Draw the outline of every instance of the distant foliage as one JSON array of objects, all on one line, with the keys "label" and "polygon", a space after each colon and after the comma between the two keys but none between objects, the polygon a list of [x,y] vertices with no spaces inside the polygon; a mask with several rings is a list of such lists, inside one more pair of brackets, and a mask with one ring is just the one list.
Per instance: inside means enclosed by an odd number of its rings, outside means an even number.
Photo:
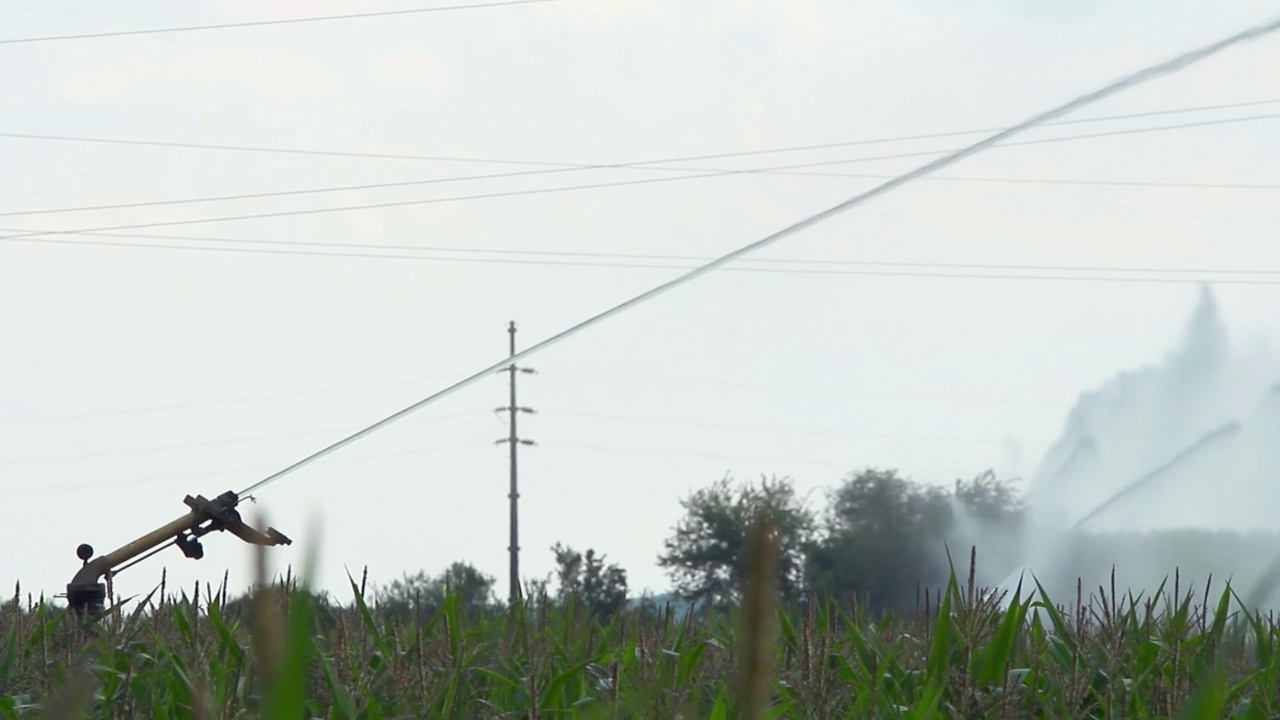
[{"label": "distant foliage", "polygon": [[784,599],[794,601],[806,593],[843,598],[857,598],[880,610],[911,608],[918,602],[921,588],[938,587],[949,574],[947,543],[957,543],[963,559],[973,536],[993,537],[1006,532],[1015,543],[1023,511],[1016,489],[989,472],[967,481],[957,480],[953,489],[916,483],[891,470],[868,469],[848,476],[830,495],[821,517],[799,502],[790,479],[766,479],[757,484],[734,485],[727,477],[681,501],[686,514],[666,542],[658,563],[668,571],[678,596],[693,602],[726,603],[734,601],[745,570],[743,544],[752,521],[760,513],[770,513],[780,533],[783,556],[779,582]]},{"label": "distant foliage", "polygon": [[405,618],[414,613],[432,615],[442,608],[448,591],[456,594],[463,610],[472,615],[499,607],[495,593],[496,579],[466,562],[454,562],[440,575],[432,576],[422,571],[405,575],[375,594],[376,606],[380,612],[394,617]]},{"label": "distant foliage", "polygon": [[813,539],[814,515],[799,499],[789,478],[764,478],[758,483],[736,485],[727,477],[709,487],[701,489],[681,501],[685,513],[658,559],[659,566],[666,568],[679,596],[696,604],[718,606],[736,601],[742,588],[747,568],[746,545],[749,530],[760,516],[768,515],[778,539],[779,555],[777,586],[784,599],[795,599],[803,593],[806,552]]},{"label": "distant foliage", "polygon": [[900,608],[914,605],[921,585],[930,585],[946,572],[945,556],[935,550],[950,525],[951,506],[945,488],[918,486],[890,471],[868,470],[846,479],[832,495],[821,538],[814,546],[808,558],[810,589],[820,594],[842,597],[860,596],[876,608]]},{"label": "distant foliage", "polygon": [[602,619],[611,616],[626,605],[628,597],[627,572],[617,564],[605,564],[605,556],[597,554],[594,549],[588,549],[584,554],[558,543],[552,548],[556,558],[558,586],[557,599],[562,606],[573,601],[585,607],[592,615]]},{"label": "distant foliage", "polygon": [[1026,508],[1021,496],[1010,482],[998,479],[993,471],[989,470],[968,481],[956,480],[952,495],[963,507],[970,518],[983,523],[1019,528],[1024,517]]},{"label": "distant foliage", "polygon": [[[340,605],[326,592],[294,587],[292,582],[285,581],[289,583],[290,596],[294,602],[306,602],[309,606],[311,615],[321,627],[330,629],[336,626]],[[255,614],[261,606],[262,599],[260,595],[261,588],[252,588],[242,594],[221,602],[222,613],[228,620],[248,625],[255,622]],[[184,602],[190,602],[185,593],[179,599]]]}]

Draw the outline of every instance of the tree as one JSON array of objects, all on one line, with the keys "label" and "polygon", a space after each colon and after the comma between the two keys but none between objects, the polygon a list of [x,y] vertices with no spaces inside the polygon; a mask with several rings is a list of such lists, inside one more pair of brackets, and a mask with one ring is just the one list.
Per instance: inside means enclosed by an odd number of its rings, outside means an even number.
[{"label": "tree", "polygon": [[824,594],[864,596],[875,608],[907,607],[914,602],[919,584],[934,582],[945,569],[945,564],[939,564],[933,541],[941,539],[951,525],[950,495],[941,487],[921,487],[890,470],[868,469],[846,479],[833,494],[825,521],[824,536],[813,548],[807,561],[813,590]]},{"label": "tree", "polygon": [[[338,626],[340,605],[325,591],[296,586],[286,593],[285,586],[281,583],[277,583],[264,588],[255,585],[238,596],[227,599],[221,610],[226,620],[237,622],[244,626],[252,626],[255,621],[255,612],[258,608],[259,592],[264,592],[261,598],[273,604],[282,612],[287,608],[294,608],[297,603],[305,603],[308,607],[314,623],[322,630],[332,630]],[[183,602],[187,601],[184,593]]]},{"label": "tree", "polygon": [[1021,521],[1025,511],[1024,503],[1010,481],[998,479],[993,471],[988,470],[969,481],[957,479],[954,486],[954,497],[970,517],[981,522],[1005,526],[1015,526]]},{"label": "tree", "polygon": [[552,549],[555,554],[559,584],[557,598],[562,604],[572,598],[584,605],[594,617],[603,619],[616,612],[624,606],[628,597],[627,571],[615,564],[605,565],[605,555],[597,555],[594,549],[588,549],[584,554],[558,543]]},{"label": "tree", "polygon": [[[987,544],[997,549],[1017,548],[1015,531],[1022,512],[1021,502],[1012,486],[988,471],[969,481],[956,480],[953,491],[941,486],[923,486],[898,475],[895,470],[868,469],[848,477],[832,495],[821,538],[808,556],[808,575],[813,590],[829,595],[860,595],[878,610],[901,609],[915,604],[919,586],[939,586],[949,575],[946,548],[961,549],[966,560],[969,546]],[[997,572],[1004,572],[1005,558],[998,557]]]},{"label": "tree", "polygon": [[1026,514],[1024,502],[1011,482],[997,478],[994,472],[989,470],[969,481],[956,480],[953,493],[953,517],[946,539],[953,549],[961,549],[966,556],[971,547],[977,550],[977,581],[983,584],[998,583],[1017,568],[1023,559],[1023,525]]},{"label": "tree", "polygon": [[496,579],[488,575],[466,562],[453,562],[442,574],[433,577],[422,571],[411,574],[407,573],[376,594],[379,610],[398,617],[409,617],[417,607],[427,614],[434,613],[443,607],[447,592],[458,596],[460,606],[471,615],[498,605],[495,591]]},{"label": "tree", "polygon": [[539,603],[551,596],[550,589],[550,575],[544,578],[531,578],[527,579],[522,583],[523,587],[523,593],[522,597],[525,602]]},{"label": "tree", "polygon": [[677,596],[695,603],[727,604],[738,600],[747,574],[746,545],[749,532],[759,518],[766,515],[773,525],[778,541],[778,589],[785,599],[795,599],[803,590],[805,556],[814,528],[814,516],[797,497],[791,479],[762,478],[759,484],[735,485],[726,477],[711,486],[697,491],[680,502],[685,514],[664,544],[665,549],[658,561],[671,577]]}]

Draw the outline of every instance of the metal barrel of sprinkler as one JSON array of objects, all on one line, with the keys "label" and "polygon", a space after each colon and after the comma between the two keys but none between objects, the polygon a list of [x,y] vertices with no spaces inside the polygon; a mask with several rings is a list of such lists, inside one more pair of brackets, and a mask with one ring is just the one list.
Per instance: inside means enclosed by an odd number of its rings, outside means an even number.
[{"label": "metal barrel of sprinkler", "polygon": [[107,591],[104,579],[130,565],[148,557],[171,543],[179,547],[187,557],[199,560],[204,554],[199,538],[213,531],[228,531],[250,544],[270,546],[289,545],[293,542],[274,528],[268,527],[265,533],[245,524],[236,508],[241,500],[236,493],[229,491],[212,500],[199,495],[184,497],[184,503],[191,509],[181,516],[107,554],[91,559],[95,550],[87,543],[78,546],[77,553],[83,564],[67,586],[66,596],[70,610],[77,615],[91,617],[100,615],[105,611]]}]

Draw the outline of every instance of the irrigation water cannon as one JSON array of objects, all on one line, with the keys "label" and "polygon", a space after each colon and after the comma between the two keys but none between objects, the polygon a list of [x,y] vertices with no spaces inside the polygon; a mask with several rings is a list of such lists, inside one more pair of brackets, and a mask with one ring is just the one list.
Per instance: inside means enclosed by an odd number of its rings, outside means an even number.
[{"label": "irrigation water cannon", "polygon": [[293,541],[270,526],[264,533],[244,523],[236,508],[241,499],[235,492],[229,491],[212,500],[199,495],[184,497],[184,503],[191,509],[187,513],[114,551],[91,560],[94,551],[91,545],[81,544],[77,549],[77,555],[84,563],[68,585],[66,595],[71,611],[79,615],[99,616],[105,609],[106,587],[102,580],[123,569],[121,565],[137,562],[171,544],[178,546],[187,557],[198,560],[203,557],[203,548],[198,538],[215,531],[228,531],[251,544],[268,546],[290,545]]}]

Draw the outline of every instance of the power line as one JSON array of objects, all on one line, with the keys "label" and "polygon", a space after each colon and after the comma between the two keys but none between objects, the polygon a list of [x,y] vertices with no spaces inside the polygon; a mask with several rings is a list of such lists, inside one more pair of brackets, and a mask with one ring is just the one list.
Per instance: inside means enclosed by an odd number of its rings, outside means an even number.
[{"label": "power line", "polygon": [[764,237],[607,309],[434,393],[251,484],[241,495],[255,491],[332,453],[386,426],[415,411],[487,377],[521,358],[533,354],[638,304],[671,290],[734,260],[775,243],[794,233],[812,226],[884,193],[985,150],[1004,139],[1153,78],[1174,73],[1239,43],[1259,38],[1280,29],[1280,19],[1274,19],[1225,39],[1130,74],[1095,91],[1080,96],[1060,106],[1038,114],[1001,132],[979,141],[955,153],[934,160],[914,170]]},{"label": "power line", "polygon": [[[1004,148],[1050,144],[1087,139],[1122,136],[1155,132],[1206,127],[1279,118],[1280,113],[1267,113],[1257,115],[1201,121],[1151,127],[1131,128],[1049,138],[1003,143],[992,147]],[[853,163],[921,157],[957,152],[963,149],[951,149],[938,151],[923,151],[864,157],[845,160],[833,160],[796,164],[788,166],[778,166],[772,169],[785,170],[832,166]]]},{"label": "power line", "polygon": [[551,449],[560,449],[615,453],[653,455],[658,456],[704,458],[710,459],[768,463],[778,465],[803,465],[827,467],[847,467],[847,463],[836,463],[815,461],[793,460],[786,460],[774,458],[746,457],[704,452],[691,452],[660,450],[648,448],[626,448],[556,443],[545,446]]},{"label": "power line", "polygon": [[[571,450],[617,454],[646,455],[665,457],[700,458],[730,461],[765,463],[784,466],[804,466],[840,468],[847,473],[853,463],[844,463],[772,458],[750,457],[704,452],[671,451],[647,448],[609,447],[599,446],[555,443],[544,447],[554,450]],[[935,466],[917,466],[916,471],[928,471],[946,475],[955,471]]]},{"label": "power line", "polygon": [[[152,453],[260,441],[264,440],[306,436],[348,430],[350,425],[313,430],[289,432],[238,438],[217,440],[156,447],[136,448],[92,453],[70,456],[57,456],[4,461],[0,462],[0,466],[15,466],[52,463]],[[474,411],[441,415],[425,416],[414,421],[431,421],[488,414]]]},{"label": "power line", "polygon": [[[548,259],[427,256],[404,254],[314,251],[249,247],[216,247],[128,242],[113,242],[42,237],[38,238],[15,238],[10,241],[60,245],[207,252],[223,252],[265,255],[403,260],[444,263],[515,265],[638,270],[690,270],[698,266],[686,265],[620,262],[594,262]],[[1191,277],[1174,277],[1079,275],[1037,275],[1022,273],[920,272],[830,269],[822,267],[746,267],[731,266],[716,268],[722,272],[782,275],[811,275],[975,280],[1064,281],[1149,284],[1202,284],[1208,282],[1225,285],[1280,286],[1280,280],[1259,280],[1197,276]],[[1136,268],[1133,272],[1204,273],[1234,274],[1236,270]],[[811,263],[818,265],[856,262],[828,260],[782,260],[788,263]],[[931,267],[948,267],[963,268],[969,264],[929,263]],[[1118,268],[1097,267],[1090,269],[1096,272],[1119,272]],[[1280,272],[1271,270],[1240,271],[1238,272],[1275,274]],[[103,234],[72,231],[67,234]],[[1066,270],[1056,266],[1031,266]],[[260,241],[275,243],[290,243],[294,241]]]},{"label": "power line", "polygon": [[[317,248],[349,248],[427,252],[466,253],[483,255],[635,260],[662,260],[704,262],[711,260],[711,256],[592,251],[520,249],[452,246],[423,246],[404,244],[331,243],[290,240],[266,240],[200,236],[110,233],[83,231],[74,234],[118,238],[160,239],[197,242]],[[750,264],[767,264],[827,266],[919,268],[938,268],[976,270],[1084,272],[1120,272],[1176,274],[1199,273],[1251,275],[1280,275],[1280,269],[1132,266],[1068,265],[889,261],[782,258],[743,258],[739,262]],[[492,262],[486,258],[358,254],[351,257],[410,259],[450,262]],[[611,263],[568,263],[584,267],[628,267],[686,270],[686,266],[623,265]],[[109,246],[134,247],[124,243],[89,243]],[[189,249],[185,246],[154,246],[166,249]],[[23,232],[19,229],[0,228],[3,232]],[[204,249],[193,245],[192,250]]]},{"label": "power line", "polygon": [[266,400],[289,398],[375,387],[399,385],[428,380],[435,380],[453,376],[430,376],[373,383],[324,388],[313,390],[259,396],[247,398],[235,398],[193,403],[188,403],[117,410],[11,421],[0,421],[0,426],[27,425],[59,421],[135,414],[256,402]]},{"label": "power line", "polygon": [[[0,217],[43,215],[236,201],[397,188],[542,175],[583,170],[620,169],[686,173],[681,176],[638,180],[601,182],[567,186],[534,188],[459,196],[265,213],[248,215],[100,228],[95,230],[117,230],[336,212],[452,202],[699,179],[732,175],[771,175],[803,177],[891,178],[895,176],[802,171],[807,169],[888,160],[941,155],[955,150],[932,150],[744,169],[700,168],[659,166],[660,161],[607,165],[572,165],[547,169],[388,182],[174,199],[0,212]],[[1218,119],[1162,126],[1133,128],[1006,143],[998,147],[1015,147],[1195,128],[1280,118],[1280,112],[1259,115]],[[1175,182],[1171,183],[1088,180],[1065,181],[1028,178],[940,178],[945,181],[966,181],[1150,187],[1231,189],[1274,189],[1277,185]],[[30,235],[16,235],[1,239],[16,239]]]},{"label": "power line", "polygon": [[[417,181],[409,181],[257,193],[168,200],[0,212],[0,217],[13,217],[60,214],[214,202],[222,202],[290,196],[389,188],[449,182],[511,177],[515,175],[540,173],[514,173],[482,176],[466,176]],[[1116,187],[1166,189],[1251,190],[1280,190],[1280,183],[1248,183],[1185,181],[1150,181],[975,176],[938,176],[925,179],[936,182],[1097,187]],[[716,170],[711,174],[672,178],[658,181],[694,179],[732,174],[744,174],[788,177],[891,180],[896,175],[880,173],[857,173],[772,170],[763,168],[732,171]],[[508,193],[497,193],[439,199],[443,202],[501,197]],[[633,169],[688,172],[695,169],[636,166]],[[611,183],[571,187],[566,189],[594,189],[635,183]],[[522,191],[510,194],[534,194],[559,191],[561,188],[546,188],[531,193]],[[91,232],[71,231],[77,234],[99,234]],[[632,169],[628,166],[617,166],[624,169]]]},{"label": "power line", "polygon": [[[263,471],[276,466],[259,465],[247,468],[159,477],[137,478],[119,481],[50,486],[28,487],[3,490],[5,495],[30,494],[45,492],[65,492],[71,490],[79,490],[165,482],[243,474]],[[354,462],[364,460],[418,455],[482,447],[488,447],[488,443],[478,442],[464,443],[405,451],[369,454],[336,459],[336,462]]]},{"label": "power line", "polygon": [[[566,170],[579,170],[609,168],[625,168],[642,165],[688,162],[807,151],[945,138],[998,132],[1001,128],[976,128],[972,129],[791,146],[743,151],[692,155],[617,164],[592,164],[436,155],[331,151],[299,148],[146,140],[84,136],[7,132],[0,132],[0,138],[188,149],[346,158],[518,165],[558,168]],[[1197,106],[1064,120],[1046,123],[1042,127],[1061,126],[1132,119],[1215,110],[1238,109],[1280,103],[1280,98]]]},{"label": "power line", "polygon": [[[230,195],[170,200],[150,201],[0,212],[0,217],[14,217],[125,209],[214,202],[225,202],[254,199],[390,188],[461,181],[500,178],[539,173],[513,173],[482,176],[468,176],[323,188]],[[939,176],[926,179],[934,182],[1115,187],[1178,189],[1247,190],[1280,190],[1280,183],[1230,183],[1187,181],[1134,181],[1122,180],[965,176]],[[766,175],[787,177],[869,179],[890,179],[896,176],[890,174],[786,171],[780,170],[759,169],[734,171],[716,169],[717,173]],[[689,172],[694,169],[637,166],[616,166],[625,169]],[[586,189],[611,186],[611,184],[587,185]],[[479,199],[502,196],[498,195],[482,195]],[[458,199],[466,200],[478,198],[466,196]],[[669,181],[688,179],[682,178],[668,178]]]},{"label": "power line", "polygon": [[[19,426],[69,420],[107,417],[245,403],[379,387],[446,378],[451,376],[430,376],[401,380],[323,388],[315,390],[241,398],[235,398],[204,402],[132,408],[31,419],[0,422],[0,426]],[[734,383],[706,380],[659,378],[634,378],[629,375],[626,379],[645,384],[689,384],[802,393],[847,394],[894,399],[965,402],[998,405],[1020,405],[1036,407],[1062,407],[1063,403],[1055,403],[993,398],[965,397],[938,395],[883,393],[843,388],[804,388],[751,383]],[[329,431],[323,430],[231,440],[213,441],[189,445],[146,448],[68,457],[53,457],[0,463],[0,466],[49,462],[168,450],[309,434]],[[551,373],[549,377],[570,379],[575,382],[603,379],[612,382],[622,379],[614,376],[585,373]]]},{"label": "power line", "polygon": [[620,415],[606,415],[589,413],[546,411],[545,415],[620,422],[651,423],[669,425],[679,425],[731,429],[757,430],[828,436],[857,437],[949,443],[993,445],[1002,445],[1006,442],[1001,439],[927,436],[842,430],[830,430],[818,428],[808,428],[686,420],[675,418]]},{"label": "power line", "polygon": [[[265,348],[311,344],[348,343],[355,339],[394,337],[400,338],[421,328],[357,332],[323,336],[280,337],[272,340],[215,345],[150,353],[137,353],[110,355],[46,358],[26,361],[0,363],[0,369],[39,366],[45,367],[49,366],[93,362],[198,356],[228,353],[243,350],[260,351]],[[473,324],[461,324],[453,326],[428,328],[432,332],[455,332],[473,327]]]},{"label": "power line", "polygon": [[[819,435],[846,436],[938,442],[985,444],[1002,444],[1003,440],[975,438],[927,436],[799,427],[725,423],[627,415],[623,416],[565,411],[553,411],[542,413],[546,415],[618,422],[633,422],[683,425],[732,429],[744,429]],[[350,426],[344,426],[161,446],[143,447],[66,456],[56,456],[0,461],[0,467],[31,465],[163,452],[313,435],[321,433],[347,430]],[[480,410],[447,414],[425,416],[406,422],[425,422],[488,415]],[[729,386],[757,387],[767,389],[796,390],[792,388],[729,383]],[[839,389],[813,389],[814,392],[846,392]],[[519,438],[517,434],[515,443],[529,445],[533,442]],[[531,413],[532,409],[515,405],[520,412]],[[937,396],[913,396],[928,399],[949,399]],[[999,400],[970,400],[984,402],[1003,402]],[[501,407],[499,411],[508,412],[511,407]],[[708,382],[704,384],[727,385],[723,383]],[[565,376],[579,380],[581,376]],[[528,373],[528,368],[517,371]],[[509,438],[498,442],[511,442]]]},{"label": "power line", "polygon": [[540,194],[632,185],[649,184],[718,176],[731,173],[711,173],[677,178],[649,178],[638,180],[588,184],[547,188],[537,188],[514,191],[497,192],[441,198],[431,198],[414,200],[272,212],[124,225],[107,226],[73,230],[36,232],[5,236],[0,236],[0,240],[9,241],[49,235],[76,234],[87,230],[96,232],[203,224],[208,223],[320,214],[358,210],[381,209],[425,205],[438,203]]},{"label": "power line", "polygon": [[[945,176],[928,177],[932,181],[945,182],[1077,186],[1179,189],[1249,190],[1269,190],[1280,189],[1280,183],[1225,183],[1186,181],[1137,181],[1090,179],[1028,178],[1018,177]],[[769,174],[782,175],[797,175],[812,177],[887,179],[893,176],[884,174],[846,173],[824,173],[820,172],[798,173],[788,173],[778,172]]]},{"label": "power line", "polygon": [[[554,450],[567,450],[674,457],[690,457],[751,462],[764,462],[779,465],[819,466],[848,469],[851,464],[790,459],[747,457],[726,454],[673,451],[645,448],[607,447],[570,444],[543,444],[539,444]],[[259,466],[255,467],[157,477],[133,478],[127,480],[44,486],[31,485],[4,490],[6,495],[18,495],[48,493],[60,493],[77,490],[86,490],[228,476],[261,471],[275,466]],[[448,452],[458,450],[476,449],[489,445],[483,442],[469,442],[415,450],[368,454],[339,458],[334,461],[341,463]],[[942,472],[952,472],[941,468],[922,468]]]},{"label": "power line", "polygon": [[955,402],[1049,408],[1064,408],[1066,403],[1017,399],[906,393],[890,393],[844,388],[822,387],[800,387],[766,384],[733,382],[699,379],[665,378],[582,373],[552,373],[542,373],[551,379],[562,378],[577,383],[594,379],[615,383],[625,381],[641,384],[676,385],[688,385],[757,390],[776,392],[853,395],[879,398]]},{"label": "power line", "polygon": [[10,45],[88,39],[175,33],[319,22],[324,22],[364,18],[399,16],[439,12],[512,6],[555,1],[551,0],[496,0],[491,2],[438,6],[422,8],[322,16],[314,16],[255,21],[247,21],[215,24],[142,29],[20,38],[0,39],[0,45]]},{"label": "power line", "polygon": [[[449,378],[448,374],[352,385],[334,386],[312,390],[216,400],[199,402],[129,408],[20,420],[0,421],[0,426],[21,426],[63,421],[180,410],[257,402],[398,385]],[[943,396],[888,394],[836,388],[790,388],[778,386],[740,383],[721,383],[710,381],[654,378],[640,380],[644,382],[693,384],[706,384],[799,392],[815,392],[835,394],[865,394],[878,397],[899,398],[915,398],[927,400],[949,400],[998,404],[1018,404],[1051,406],[1055,404],[999,399],[963,398]],[[575,381],[588,380],[593,377],[610,379],[610,376],[575,373],[551,373],[550,377],[571,378]]]}]

